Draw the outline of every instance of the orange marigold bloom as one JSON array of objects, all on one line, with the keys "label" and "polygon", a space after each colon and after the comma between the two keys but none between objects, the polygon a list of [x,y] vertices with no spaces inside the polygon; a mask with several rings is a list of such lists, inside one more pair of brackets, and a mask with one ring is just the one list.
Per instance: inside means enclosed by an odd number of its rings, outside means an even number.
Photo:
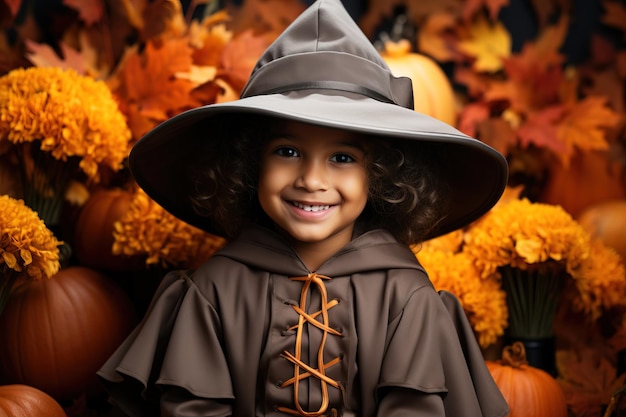
[{"label": "orange marigold bloom", "polygon": [[116,101],[107,85],[88,76],[83,76],[70,69],[65,70],[57,67],[16,68],[0,78],[0,140],[7,140],[15,144],[39,141],[41,150],[50,153],[55,159],[65,161],[71,157],[80,157],[79,166],[88,177],[98,179],[98,165],[108,166],[114,170],[120,169],[122,162],[128,153],[131,134],[124,116],[119,109]]},{"label": "orange marigold bloom", "polygon": [[146,265],[158,264],[164,267],[195,268],[210,257],[214,252],[225,244],[225,239],[209,234],[182,221],[169,213],[148,196],[143,190],[138,189],[131,203],[129,210],[121,220],[115,223],[113,253],[131,256],[147,256]]},{"label": "orange marigold bloom", "polygon": [[5,273],[9,270],[21,273],[25,272],[27,276],[34,279],[49,278],[56,274],[60,268],[59,255],[59,248],[61,244],[34,211],[24,204],[23,200],[15,199],[3,194],[0,198],[0,265]]}]

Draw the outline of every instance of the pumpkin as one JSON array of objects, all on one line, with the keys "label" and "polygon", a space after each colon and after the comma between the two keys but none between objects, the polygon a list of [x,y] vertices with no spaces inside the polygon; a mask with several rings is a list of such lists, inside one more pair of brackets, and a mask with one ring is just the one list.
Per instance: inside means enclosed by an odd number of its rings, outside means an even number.
[{"label": "pumpkin", "polygon": [[72,249],[79,264],[87,267],[109,271],[119,272],[143,269],[144,261],[138,257],[132,258],[120,255],[113,255],[112,250],[114,239],[114,222],[119,221],[129,208],[134,194],[130,191],[119,188],[99,189],[93,192],[87,201],[80,210],[75,228]]},{"label": "pumpkin", "polygon": [[0,319],[0,384],[25,384],[43,390],[58,401],[71,400],[80,396],[96,394],[101,389],[95,373],[128,334],[135,323],[135,313],[132,304],[124,291],[108,277],[101,272],[81,266],[68,266],[49,279],[27,280],[13,290]]},{"label": "pumpkin", "polygon": [[611,247],[617,251],[626,263],[626,199],[618,199],[604,202],[592,205],[586,209],[578,216],[577,221],[590,235],[599,239],[607,246]]},{"label": "pumpkin", "polygon": [[501,360],[496,361],[486,360],[486,365],[509,406],[510,410],[509,417],[567,417],[568,413],[566,398],[560,386],[554,377],[542,370],[528,365],[523,343],[518,341],[508,346],[504,347]]},{"label": "pumpkin", "polygon": [[425,55],[412,52],[409,40],[403,39],[397,42],[386,41],[381,56],[389,67],[393,75],[409,77],[412,81],[414,98],[414,107],[416,111],[433,117],[453,126],[456,124],[457,118],[456,100],[452,86],[446,74],[434,60]]},{"label": "pumpkin", "polygon": [[46,393],[36,388],[27,385],[17,384],[0,386],[0,417],[67,417],[67,415],[59,403]]},{"label": "pumpkin", "polygon": [[0,386],[0,417],[67,417],[67,415],[59,403],[48,394],[34,387],[21,384],[14,384]]}]

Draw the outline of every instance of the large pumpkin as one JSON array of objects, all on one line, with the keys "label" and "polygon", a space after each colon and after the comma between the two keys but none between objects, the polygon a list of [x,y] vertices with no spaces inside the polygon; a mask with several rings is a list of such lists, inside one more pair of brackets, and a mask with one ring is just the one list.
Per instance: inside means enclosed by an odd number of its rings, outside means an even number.
[{"label": "large pumpkin", "polygon": [[59,403],[46,393],[36,388],[30,386],[19,384],[8,385],[0,386],[0,417],[67,417],[67,415]]},{"label": "large pumpkin", "polygon": [[543,370],[528,365],[526,358],[523,342],[516,342],[503,349],[502,359],[497,361],[486,360],[487,366],[495,381],[506,400],[510,409],[509,417],[568,417],[567,403],[564,394],[556,379]]},{"label": "large pumpkin", "polygon": [[584,229],[593,236],[601,240],[605,245],[613,248],[619,253],[626,264],[626,199],[618,199],[595,204],[586,208],[579,216],[577,220]]},{"label": "large pumpkin", "polygon": [[133,197],[132,191],[119,188],[99,189],[94,192],[80,210],[74,231],[74,238],[72,246],[73,251],[79,264],[92,268],[117,272],[142,269],[144,265],[144,260],[137,257],[130,258],[122,255],[113,255],[112,250],[114,239],[113,233],[114,229],[114,223],[122,218],[129,208]]},{"label": "large pumpkin", "polygon": [[411,51],[411,45],[408,40],[403,39],[398,42],[387,41],[381,55],[395,76],[405,76],[411,78],[413,87],[414,101],[414,107],[416,111],[433,117],[453,126],[456,126],[457,116],[456,101],[452,86],[446,74],[436,62],[429,57]]},{"label": "large pumpkin", "polygon": [[26,281],[15,289],[0,317],[0,383],[29,385],[42,390],[58,400],[70,400],[82,395],[96,393],[99,387],[95,373],[127,335],[135,323],[135,315],[133,307],[125,293],[108,277],[100,272],[81,266],[69,266],[49,279]]}]

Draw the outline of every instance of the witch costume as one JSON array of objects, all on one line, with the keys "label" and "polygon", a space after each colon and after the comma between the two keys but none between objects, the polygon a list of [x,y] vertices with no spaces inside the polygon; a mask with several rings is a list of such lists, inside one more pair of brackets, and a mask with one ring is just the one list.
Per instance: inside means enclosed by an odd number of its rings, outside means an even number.
[{"label": "witch costume", "polygon": [[[383,229],[360,230],[349,243],[315,271],[309,271],[285,237],[262,225],[250,225],[196,271],[173,271],[164,277],[143,320],[97,373],[114,403],[129,416],[357,416],[362,417],[427,416],[504,417],[510,411],[487,369],[473,333],[458,300],[450,293],[436,291],[412,251]],[[431,147],[442,151],[447,198],[446,217],[428,237],[439,236],[476,220],[495,204],[505,188],[508,173],[505,158],[490,147],[433,118],[414,112],[410,79],[396,78],[338,0],[318,0],[299,16],[260,58],[239,100],[192,109],[157,126],[134,146],[128,162],[139,185],[157,202],[184,221],[213,233],[221,232],[208,216],[195,212],[188,201],[192,192],[186,166],[199,140],[221,140],[206,133],[206,124],[225,115],[240,115],[243,124],[248,115],[263,115],[407,141],[419,149]]]}]

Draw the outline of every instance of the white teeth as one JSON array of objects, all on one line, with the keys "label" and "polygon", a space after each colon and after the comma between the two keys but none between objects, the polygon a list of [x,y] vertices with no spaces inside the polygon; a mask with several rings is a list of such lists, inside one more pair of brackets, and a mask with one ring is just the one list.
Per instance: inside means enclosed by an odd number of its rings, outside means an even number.
[{"label": "white teeth", "polygon": [[317,205],[315,206],[311,205],[307,205],[296,202],[292,203],[297,207],[306,211],[315,212],[319,211],[328,210],[330,207],[330,205]]}]

